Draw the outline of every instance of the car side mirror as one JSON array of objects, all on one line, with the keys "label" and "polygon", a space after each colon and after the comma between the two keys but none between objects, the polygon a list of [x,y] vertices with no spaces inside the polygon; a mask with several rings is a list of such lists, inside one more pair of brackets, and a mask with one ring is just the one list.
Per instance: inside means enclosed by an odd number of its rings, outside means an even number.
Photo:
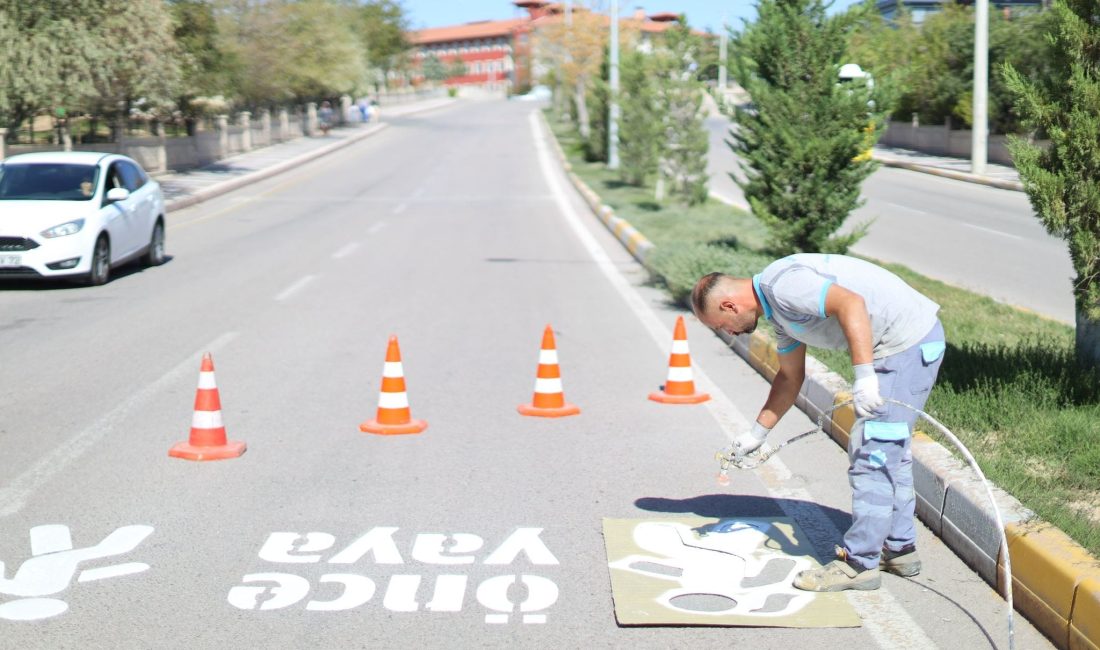
[{"label": "car side mirror", "polygon": [[109,190],[106,195],[106,200],[110,203],[124,201],[129,198],[130,194],[128,189],[120,187],[116,187]]}]

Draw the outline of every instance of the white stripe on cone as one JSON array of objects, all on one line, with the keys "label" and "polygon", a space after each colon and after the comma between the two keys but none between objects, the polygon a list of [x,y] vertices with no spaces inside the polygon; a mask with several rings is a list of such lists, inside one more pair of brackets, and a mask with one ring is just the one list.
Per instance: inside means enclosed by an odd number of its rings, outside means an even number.
[{"label": "white stripe on cone", "polygon": [[559,363],[556,350],[540,350],[539,359],[539,365],[554,365]]},{"label": "white stripe on cone", "polygon": [[692,369],[689,367],[675,367],[669,366],[668,381],[673,382],[684,382],[693,381]]},{"label": "white stripe on cone", "polygon": [[224,427],[221,412],[222,411],[193,411],[192,427],[198,429],[214,429]]},{"label": "white stripe on cone", "polygon": [[554,394],[563,392],[563,386],[560,378],[537,378],[536,380],[534,392],[544,394]]},{"label": "white stripe on cone", "polygon": [[403,367],[401,362],[385,362],[383,373],[383,377],[390,378],[399,378],[403,377]]},{"label": "white stripe on cone", "polygon": [[199,372],[198,389],[215,389],[216,387],[215,373],[211,372]]},{"label": "white stripe on cone", "polygon": [[689,354],[689,346],[687,340],[674,340],[672,347],[672,354]]},{"label": "white stripe on cone", "polygon": [[378,404],[379,408],[390,409],[407,408],[409,405],[406,392],[395,393],[385,392],[381,392],[379,396],[379,400]]}]

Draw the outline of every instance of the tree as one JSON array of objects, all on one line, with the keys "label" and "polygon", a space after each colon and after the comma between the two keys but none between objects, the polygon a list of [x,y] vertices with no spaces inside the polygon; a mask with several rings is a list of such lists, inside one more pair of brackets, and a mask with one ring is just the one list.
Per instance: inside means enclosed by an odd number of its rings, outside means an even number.
[{"label": "tree", "polygon": [[62,3],[28,2],[24,0],[0,0],[0,60],[0,124],[14,132],[24,121],[45,108],[74,108],[81,98],[93,91],[92,84],[96,70],[94,62],[101,53],[103,44],[93,26],[100,13],[99,0],[74,0]]},{"label": "tree", "polygon": [[135,107],[154,113],[164,113],[172,105],[180,87],[179,51],[174,39],[174,26],[170,12],[161,0],[102,0],[102,13],[94,21],[94,29],[99,45],[94,62],[97,72],[93,81],[93,89],[86,97],[88,104],[101,106],[106,112],[124,120]]},{"label": "tree", "polygon": [[424,60],[422,68],[425,79],[429,81],[437,83],[448,78],[448,69],[434,53],[427,56]]},{"label": "tree", "polygon": [[665,31],[663,41],[654,52],[656,79],[657,115],[661,116],[662,138],[658,143],[659,169],[658,189],[665,178],[671,181],[671,193],[690,205],[704,202],[708,196],[706,166],[709,143],[708,134],[703,122],[704,116],[703,109],[704,89],[697,77],[700,68],[698,60],[704,44],[687,26],[685,17],[681,16],[680,23]]},{"label": "tree", "polygon": [[608,152],[610,93],[609,74],[610,76],[609,50],[605,47],[604,56],[599,69],[599,73],[590,84],[587,102],[594,117],[590,122],[590,135],[583,143],[585,159],[590,162],[607,162]]},{"label": "tree", "polygon": [[391,71],[400,67],[403,55],[410,47],[406,36],[409,27],[403,6],[398,0],[369,0],[360,7],[359,34],[366,49],[368,64],[380,70],[383,83],[387,85]]},{"label": "tree", "polygon": [[743,189],[755,215],[768,226],[774,254],[801,252],[845,252],[862,234],[862,228],[848,235],[833,234],[860,203],[860,183],[875,169],[871,160],[854,160],[867,146],[867,128],[872,124],[877,134],[885,117],[880,99],[866,84],[839,84],[837,75],[845,57],[845,42],[854,20],[847,14],[829,17],[823,0],[760,0],[757,18],[734,41],[737,80],[753,99],[753,107],[737,107],[731,145],[740,158],[746,179],[733,178]]},{"label": "tree", "polygon": [[355,31],[355,8],[341,0],[271,0],[264,2],[245,0],[222,0],[218,25],[221,47],[240,62],[233,84],[239,102],[252,107],[279,102],[315,100],[355,91],[366,84],[365,48]]},{"label": "tree", "polygon": [[1032,206],[1048,231],[1066,240],[1075,270],[1074,293],[1077,315],[1076,341],[1078,360],[1100,366],[1100,25],[1095,21],[1100,9],[1099,0],[1055,0],[1051,9],[1053,31],[1049,36],[1056,59],[1049,76],[1033,80],[1026,79],[1011,63],[1003,68],[1004,79],[1016,98],[1016,107],[1025,124],[1050,137],[1050,148],[1043,149],[1017,137],[1009,139],[1009,148]]},{"label": "tree", "polygon": [[239,63],[235,57],[221,48],[213,4],[207,0],[169,0],[174,22],[174,38],[179,49],[179,61],[181,77],[177,107],[188,116],[193,113],[190,104],[194,98],[202,96],[210,97],[228,94]]},{"label": "tree", "polygon": [[649,56],[635,50],[625,54],[620,65],[621,81],[620,104],[622,113],[619,132],[620,176],[623,182],[640,187],[656,171],[658,143],[662,133],[661,122],[654,118],[658,113],[656,92],[648,64]]},{"label": "tree", "polygon": [[558,78],[572,99],[572,110],[576,112],[577,127],[582,139],[587,140],[591,134],[589,109],[587,103],[588,88],[592,79],[598,74],[608,36],[607,17],[575,5],[568,20],[559,15],[537,30],[539,54],[554,68],[559,71]]}]

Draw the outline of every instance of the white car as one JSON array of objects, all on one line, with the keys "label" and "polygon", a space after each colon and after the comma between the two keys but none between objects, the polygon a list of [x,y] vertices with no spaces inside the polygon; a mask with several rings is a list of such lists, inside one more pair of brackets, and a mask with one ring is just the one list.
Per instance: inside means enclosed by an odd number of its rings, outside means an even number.
[{"label": "white car", "polygon": [[140,257],[146,265],[159,265],[165,261],[165,218],[164,199],[160,186],[132,159],[121,155],[89,152],[44,152],[11,156],[0,163],[0,278],[77,278],[97,286],[107,282],[111,268]]}]

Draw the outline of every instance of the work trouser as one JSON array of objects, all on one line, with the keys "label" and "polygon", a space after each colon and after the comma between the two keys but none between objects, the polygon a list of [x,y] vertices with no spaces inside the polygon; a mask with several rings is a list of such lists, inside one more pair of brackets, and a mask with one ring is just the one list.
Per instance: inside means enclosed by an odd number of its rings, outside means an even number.
[{"label": "work trouser", "polygon": [[[849,481],[853,491],[852,515],[853,523],[844,536],[843,544],[850,562],[869,568],[877,567],[883,545],[895,552],[915,543],[915,497],[912,468],[911,437],[918,415],[910,409],[888,401],[877,417],[855,424],[849,443]],[[945,339],[942,324],[938,322],[919,343],[903,351],[874,361],[881,397],[894,399],[922,410],[937,376],[944,355]]]}]

